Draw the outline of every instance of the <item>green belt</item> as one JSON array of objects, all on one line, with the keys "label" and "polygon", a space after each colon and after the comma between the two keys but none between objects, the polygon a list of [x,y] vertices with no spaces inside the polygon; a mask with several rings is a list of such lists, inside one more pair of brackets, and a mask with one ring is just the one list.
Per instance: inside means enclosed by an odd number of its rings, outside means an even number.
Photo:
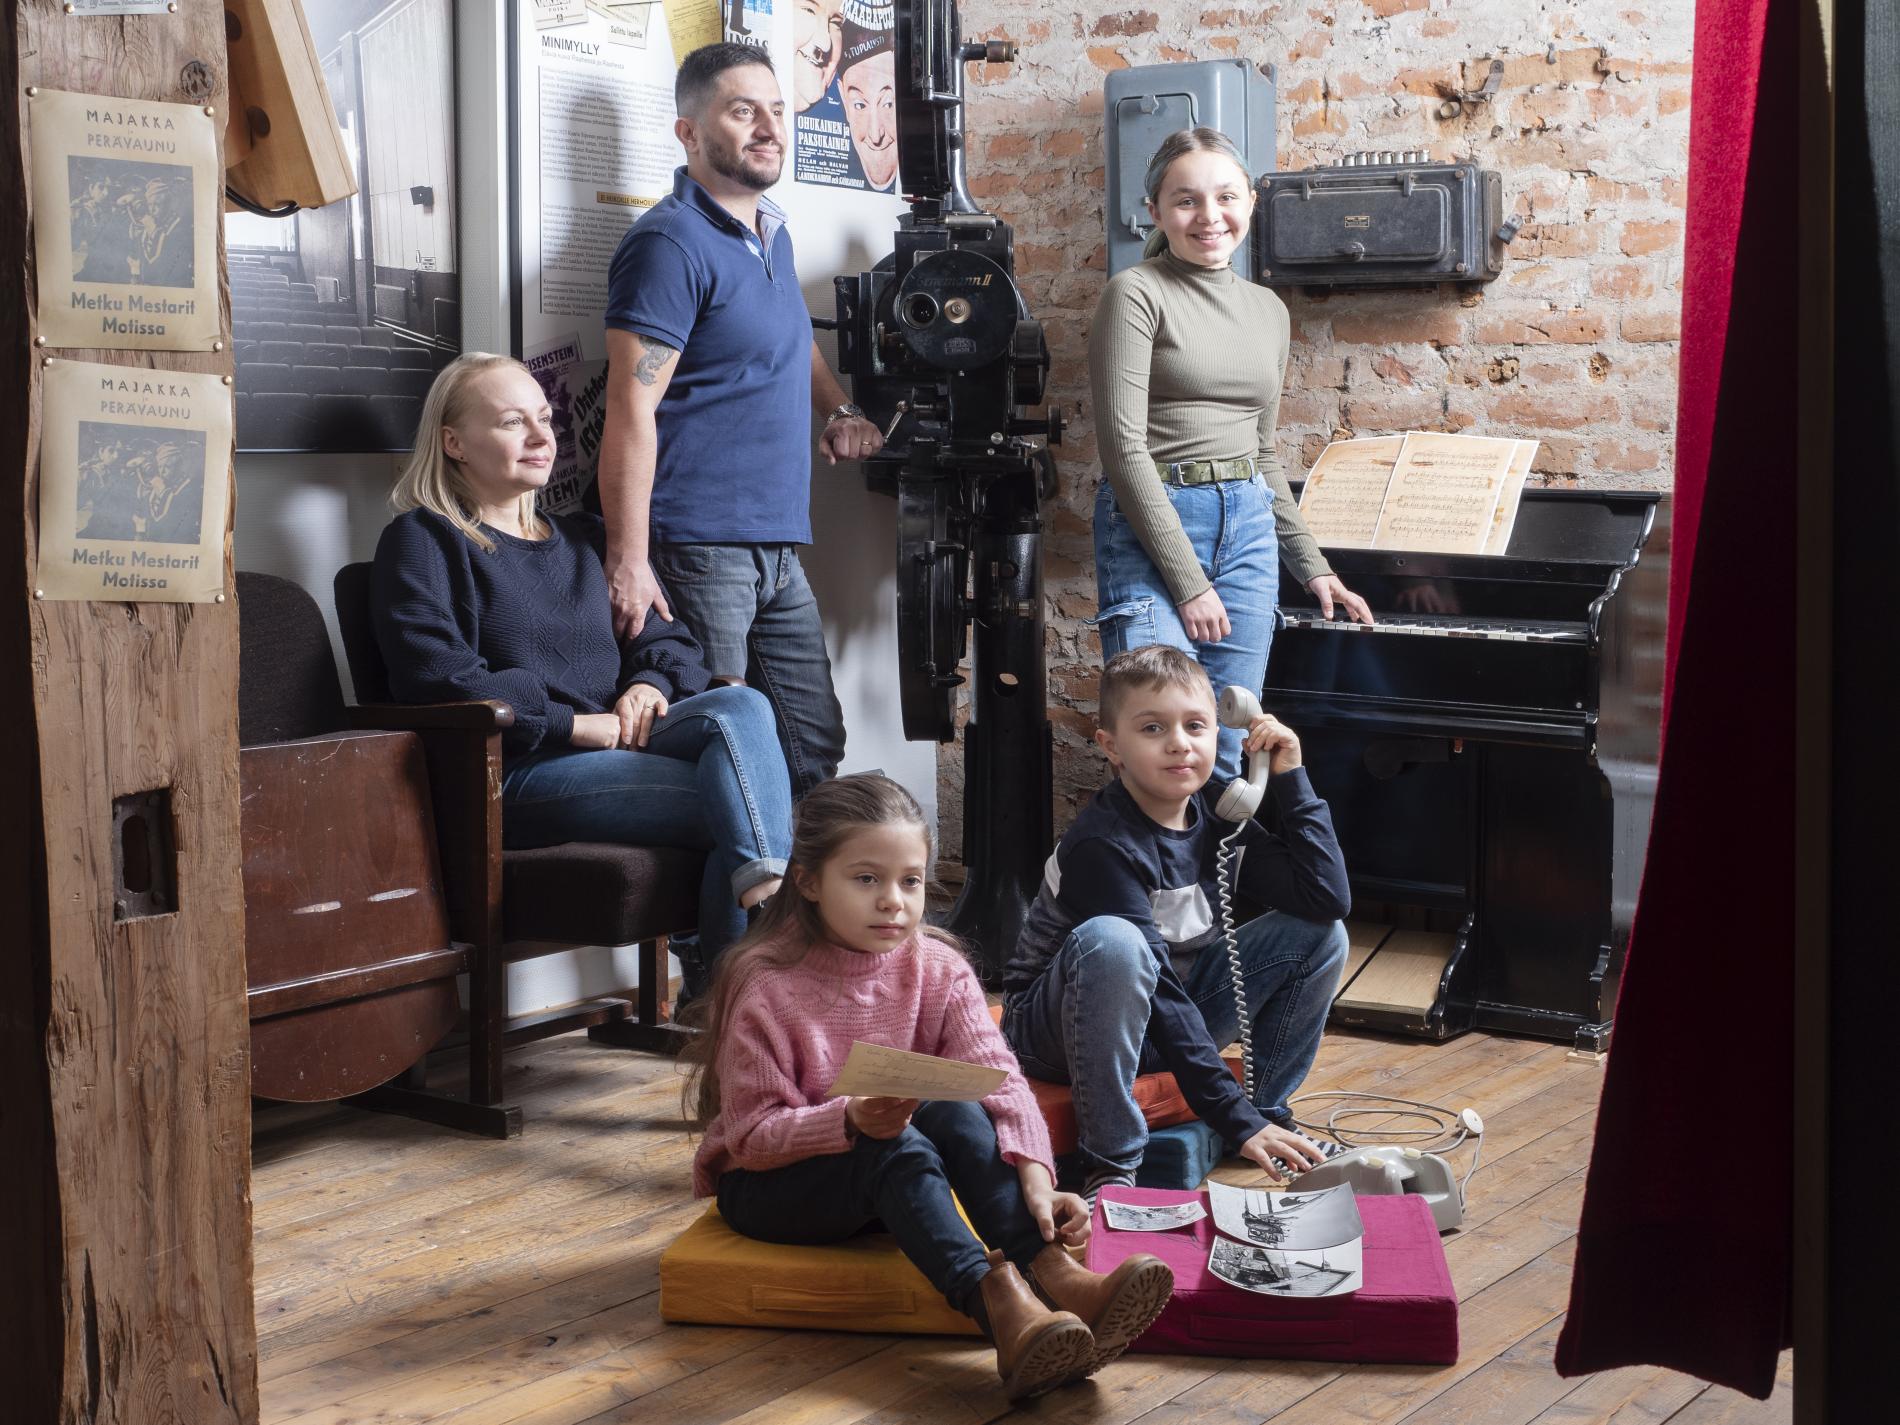
[{"label": "green belt", "polygon": [[1257,465],[1253,456],[1226,460],[1206,460],[1179,462],[1156,462],[1156,469],[1159,477],[1166,483],[1178,485],[1201,485],[1224,482],[1250,480],[1257,474]]}]

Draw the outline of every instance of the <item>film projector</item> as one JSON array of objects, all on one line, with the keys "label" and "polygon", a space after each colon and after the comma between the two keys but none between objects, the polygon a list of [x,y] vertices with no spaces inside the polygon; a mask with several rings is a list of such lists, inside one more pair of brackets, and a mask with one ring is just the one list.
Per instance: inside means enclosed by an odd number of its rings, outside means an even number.
[{"label": "film projector", "polygon": [[899,177],[911,210],[900,218],[893,252],[868,272],[836,278],[839,370],[849,376],[855,400],[885,433],[885,448],[864,466],[868,486],[897,499],[897,578],[901,711],[907,739],[946,742],[956,737],[956,697],[971,624],[975,624],[971,716],[965,732],[965,887],[944,927],[975,944],[987,979],[995,981],[1037,891],[1052,838],[1051,734],[1046,715],[1040,501],[1053,492],[1054,463],[1045,446],[1060,442],[1060,414],[1027,415],[1043,398],[1049,362],[1042,327],[1031,317],[1013,276],[1013,235],[1008,225],[973,202],[965,181],[963,65],[1014,60],[1013,41],[964,42],[953,0],[895,0],[894,29]]}]

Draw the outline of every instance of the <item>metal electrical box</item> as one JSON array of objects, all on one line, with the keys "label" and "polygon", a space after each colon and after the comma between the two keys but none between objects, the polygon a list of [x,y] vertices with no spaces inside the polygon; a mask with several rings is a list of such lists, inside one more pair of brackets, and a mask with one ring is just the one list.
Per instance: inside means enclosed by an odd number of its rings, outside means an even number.
[{"label": "metal electrical box", "polygon": [[1502,225],[1501,175],[1468,162],[1435,162],[1424,153],[1360,153],[1332,166],[1264,175],[1257,179],[1253,235],[1254,279],[1270,286],[1371,286],[1488,282],[1502,273],[1505,244],[1516,229]]},{"label": "metal electrical box", "polygon": [[[1232,140],[1245,156],[1250,177],[1272,167],[1274,161],[1276,84],[1273,69],[1237,59],[1135,67],[1110,73],[1105,82],[1105,134],[1107,261],[1110,276],[1141,260],[1141,248],[1154,227],[1146,209],[1143,182],[1148,165],[1164,138],[1178,131],[1198,126],[1215,128]],[[1233,265],[1243,278],[1252,276],[1252,255],[1244,245],[1234,253]]]}]

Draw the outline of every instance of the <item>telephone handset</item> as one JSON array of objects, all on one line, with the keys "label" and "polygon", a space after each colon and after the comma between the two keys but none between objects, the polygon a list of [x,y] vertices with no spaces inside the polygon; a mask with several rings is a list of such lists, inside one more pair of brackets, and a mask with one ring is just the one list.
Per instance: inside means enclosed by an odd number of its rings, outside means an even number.
[{"label": "telephone handset", "polygon": [[[1248,1011],[1244,971],[1232,922],[1232,870],[1236,852],[1235,843],[1247,821],[1257,813],[1264,798],[1271,759],[1265,752],[1248,757],[1247,775],[1230,782],[1220,795],[1215,810],[1218,817],[1236,824],[1220,843],[1217,861],[1217,887],[1222,933],[1234,992],[1239,1040],[1242,1052],[1243,1086],[1251,1101],[1255,1080],[1251,1019]],[[1245,729],[1264,713],[1256,696],[1242,685],[1228,685],[1218,698],[1218,720],[1227,727]]]},{"label": "telephone handset", "polygon": [[[1224,820],[1243,822],[1256,814],[1263,800],[1269,772],[1269,757],[1263,754],[1249,757],[1246,775],[1229,783],[1221,794],[1216,806],[1216,814]],[[1244,730],[1264,714],[1257,697],[1243,686],[1229,685],[1220,694],[1218,704],[1219,721],[1225,726]]]}]

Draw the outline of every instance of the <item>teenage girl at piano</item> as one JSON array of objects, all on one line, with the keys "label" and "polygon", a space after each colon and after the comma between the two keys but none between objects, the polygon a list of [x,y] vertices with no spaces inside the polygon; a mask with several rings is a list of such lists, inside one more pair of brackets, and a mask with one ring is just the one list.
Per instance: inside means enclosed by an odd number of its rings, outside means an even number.
[{"label": "teenage girl at piano", "polygon": [[[1216,689],[1232,682],[1256,690],[1263,687],[1282,562],[1316,598],[1323,612],[1372,623],[1369,606],[1334,575],[1294,504],[1274,442],[1289,345],[1288,309],[1271,290],[1239,278],[1229,260],[1248,233],[1255,193],[1241,156],[1224,134],[1201,126],[1165,139],[1146,173],[1145,193],[1157,230],[1142,262],[1111,279],[1097,309],[1090,345],[1093,408],[1106,479],[1098,493],[1093,526],[1103,657],[1157,641],[1181,648],[1205,666]],[[1217,775],[1236,775],[1240,733],[1222,729]]]}]

